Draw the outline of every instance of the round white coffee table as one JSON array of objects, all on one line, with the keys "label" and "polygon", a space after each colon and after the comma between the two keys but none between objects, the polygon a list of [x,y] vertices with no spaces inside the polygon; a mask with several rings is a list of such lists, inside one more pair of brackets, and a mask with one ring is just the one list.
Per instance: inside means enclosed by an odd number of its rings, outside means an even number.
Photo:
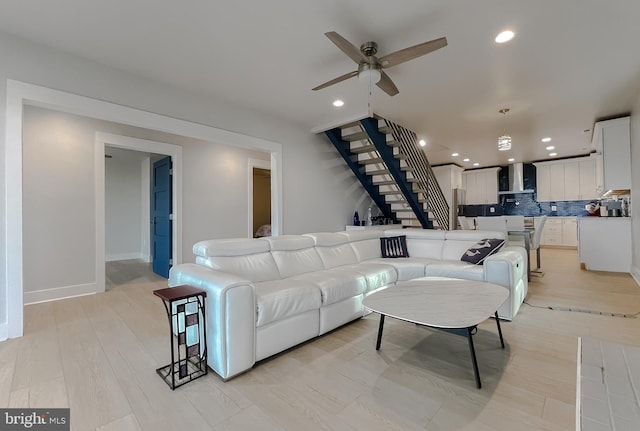
[{"label": "round white coffee table", "polygon": [[380,314],[380,321],[376,346],[376,351],[380,348],[385,316],[391,317],[467,337],[477,386],[481,389],[481,384],[473,340],[473,335],[477,329],[477,325],[494,315],[502,348],[505,348],[497,310],[508,297],[508,289],[498,285],[476,281],[436,277],[425,277],[398,284],[372,294],[364,299],[364,306],[372,311]]}]

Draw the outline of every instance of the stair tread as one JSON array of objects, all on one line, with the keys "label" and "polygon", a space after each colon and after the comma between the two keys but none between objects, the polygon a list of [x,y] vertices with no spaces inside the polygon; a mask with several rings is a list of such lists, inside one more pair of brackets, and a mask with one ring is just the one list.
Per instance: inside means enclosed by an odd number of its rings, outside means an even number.
[{"label": "stair tread", "polygon": [[373,145],[362,145],[364,146],[354,148],[350,148],[350,152],[353,154],[358,154],[370,152],[375,152],[377,151],[375,146]]},{"label": "stair tread", "polygon": [[352,133],[347,135],[343,135],[342,138],[344,141],[351,142],[368,139],[368,134],[364,131],[359,131],[361,132]]},{"label": "stair tread", "polygon": [[380,158],[370,158],[372,159],[368,159],[358,160],[359,165],[360,164],[365,164],[363,165],[370,164],[381,163],[384,161]]},{"label": "stair tread", "polygon": [[388,170],[389,169],[381,169],[377,170],[365,171],[365,174],[371,176],[381,175],[390,174]]}]

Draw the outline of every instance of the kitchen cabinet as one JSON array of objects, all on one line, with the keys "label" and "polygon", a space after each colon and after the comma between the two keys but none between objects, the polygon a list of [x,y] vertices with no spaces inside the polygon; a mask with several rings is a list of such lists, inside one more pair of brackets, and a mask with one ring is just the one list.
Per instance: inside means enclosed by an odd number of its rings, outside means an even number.
[{"label": "kitchen cabinet", "polygon": [[624,117],[595,123],[594,129],[592,145],[598,155],[602,155],[598,160],[599,165],[597,169],[600,175],[597,182],[599,187],[600,194],[609,190],[630,189],[631,185],[630,129],[630,117]]},{"label": "kitchen cabinet", "polygon": [[555,217],[548,217],[543,228],[540,244],[543,245],[562,246],[562,219]]},{"label": "kitchen cabinet", "polygon": [[578,217],[578,247],[579,261],[583,263],[588,270],[593,270],[619,272],[631,272],[631,219],[627,217]]},{"label": "kitchen cabinet", "polygon": [[596,199],[598,196],[596,192],[596,161],[590,157],[579,158],[535,163],[537,180],[537,201],[540,202]]},{"label": "kitchen cabinet", "polygon": [[[577,247],[577,226],[576,217],[547,217],[540,240],[540,244],[543,246],[570,247]],[[540,218],[536,217],[534,220],[534,227],[537,228]]]},{"label": "kitchen cabinet", "polygon": [[588,157],[589,158],[568,160],[564,164],[564,200],[590,200],[599,198],[596,192],[595,165],[596,161],[592,158]]},{"label": "kitchen cabinet", "polygon": [[466,191],[466,204],[498,204],[498,172],[501,168],[497,167],[495,168],[481,169],[462,172],[462,177],[463,187]]},{"label": "kitchen cabinet", "polygon": [[550,185],[550,193],[549,197],[551,201],[560,201],[565,200],[565,193],[564,164],[552,164],[549,171],[551,187]]},{"label": "kitchen cabinet", "polygon": [[562,246],[573,247],[577,247],[578,243],[577,236],[577,217],[562,217]]}]

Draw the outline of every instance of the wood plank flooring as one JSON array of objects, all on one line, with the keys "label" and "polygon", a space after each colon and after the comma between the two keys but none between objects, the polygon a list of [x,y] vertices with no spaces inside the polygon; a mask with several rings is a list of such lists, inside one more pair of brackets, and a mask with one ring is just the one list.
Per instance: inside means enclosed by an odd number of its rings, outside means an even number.
[{"label": "wood plank flooring", "polygon": [[629,275],[580,271],[575,250],[543,249],[541,262],[546,276],[532,279],[527,300],[513,322],[502,323],[506,346],[502,351],[492,319],[480,325],[475,341],[483,388],[476,390],[466,339],[387,318],[381,351],[374,351],[379,316],[373,314],[324,336],[262,362],[251,371],[224,383],[213,372],[172,392],[154,371],[169,360],[168,328],[162,303],[151,291],[165,287],[167,281],[148,273],[148,266],[131,263],[110,272],[109,291],[99,294],[25,307],[25,337],[0,343],[0,405],[14,407],[70,407],[73,431],[242,430],[434,430],[574,430],[576,354],[577,336],[588,336],[639,346],[640,289]]}]

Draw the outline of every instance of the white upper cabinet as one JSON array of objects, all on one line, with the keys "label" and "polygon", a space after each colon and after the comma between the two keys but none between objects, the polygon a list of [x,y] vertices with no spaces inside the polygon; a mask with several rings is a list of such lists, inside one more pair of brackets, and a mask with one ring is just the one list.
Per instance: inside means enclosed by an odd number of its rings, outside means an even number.
[{"label": "white upper cabinet", "polygon": [[564,163],[564,200],[587,200],[596,199],[598,196],[596,192],[595,167],[595,160],[591,158],[574,159],[574,161],[568,160]]},{"label": "white upper cabinet", "polygon": [[592,145],[595,149],[597,154],[602,155],[601,164],[597,170],[604,176],[596,182],[602,188],[598,190],[599,194],[603,193],[609,190],[631,189],[631,181],[630,132],[630,116],[616,119],[599,122],[595,124]]},{"label": "white upper cabinet", "polygon": [[501,168],[491,168],[466,171],[462,173],[462,177],[463,187],[466,191],[466,204],[498,204],[498,172]]},{"label": "white upper cabinet", "polygon": [[588,200],[597,198],[596,187],[596,161],[591,157],[583,157],[579,158],[535,163],[536,169],[537,185],[536,189],[537,195],[538,202],[553,201]]}]

